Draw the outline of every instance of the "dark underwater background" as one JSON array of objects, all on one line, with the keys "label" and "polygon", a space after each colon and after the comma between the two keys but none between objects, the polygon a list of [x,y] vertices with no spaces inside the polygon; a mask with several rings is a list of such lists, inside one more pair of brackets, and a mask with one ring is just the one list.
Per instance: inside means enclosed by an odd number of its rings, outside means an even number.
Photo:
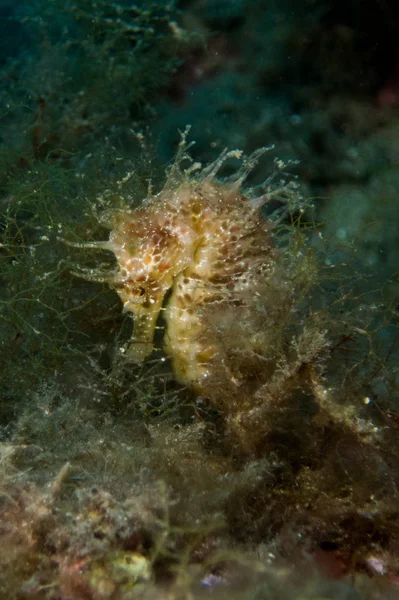
[{"label": "dark underwater background", "polygon": [[[35,0],[20,2],[0,0],[0,599],[63,600],[197,599],[207,597],[247,599],[382,600],[399,598],[399,366],[398,343],[399,267],[399,24],[393,0],[183,0],[179,1]],[[290,190],[290,211],[281,211],[281,197],[265,211],[264,219],[280,217],[274,240],[280,251],[275,279],[262,300],[269,343],[261,352],[270,369],[269,402],[244,404],[239,415],[244,423],[253,409],[262,410],[262,426],[243,426],[244,450],[226,428],[220,403],[198,396],[177,383],[162,347],[163,322],[159,323],[157,350],[143,365],[130,364],[120,352],[131,336],[132,318],[124,314],[117,294],[108,285],[73,276],[78,266],[94,270],[100,263],[113,267],[112,257],[69,247],[62,240],[78,242],[107,239],[108,230],[101,217],[106,211],[138,207],[149,191],[160,191],[187,125],[192,159],[208,165],[226,148],[248,154],[263,146],[271,147],[248,179],[248,189],[266,181],[268,190]],[[251,398],[254,377],[248,362],[245,395]],[[235,356],[241,340],[226,334],[226,344]],[[257,321],[249,317],[240,330],[255,334]],[[221,182],[237,168],[230,161],[220,175]],[[221,314],[214,330],[225,332],[225,317]]]}]

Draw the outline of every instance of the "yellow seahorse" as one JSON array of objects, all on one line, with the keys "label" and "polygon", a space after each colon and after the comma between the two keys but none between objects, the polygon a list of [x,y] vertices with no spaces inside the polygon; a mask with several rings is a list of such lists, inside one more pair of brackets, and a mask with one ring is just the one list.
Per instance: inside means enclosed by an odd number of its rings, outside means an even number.
[{"label": "yellow seahorse", "polygon": [[[141,362],[152,353],[155,327],[162,308],[165,320],[164,349],[171,360],[177,381],[192,387],[198,393],[204,393],[213,371],[224,372],[227,381],[234,381],[234,375],[230,373],[223,347],[217,334],[217,324],[211,327],[212,314],[216,308],[220,315],[231,306],[240,307],[254,293],[260,277],[273,268],[275,252],[271,234],[272,223],[261,216],[261,208],[268,199],[265,194],[255,197],[255,192],[249,190],[243,191],[243,183],[267,148],[261,148],[244,160],[240,151],[224,151],[215,162],[204,168],[196,162],[183,171],[180,163],[189,158],[185,133],[181,141],[177,158],[160,193],[145,200],[138,209],[115,211],[111,218],[111,232],[107,241],[72,244],[80,247],[106,249],[116,256],[117,270],[103,274],[95,268],[78,274],[88,279],[105,281],[117,291],[123,303],[124,310],[133,313],[134,329],[128,352],[130,359]],[[242,159],[241,166],[233,176],[219,181],[216,176],[224,162],[231,158]],[[165,303],[165,295],[169,290],[170,294]]]}]

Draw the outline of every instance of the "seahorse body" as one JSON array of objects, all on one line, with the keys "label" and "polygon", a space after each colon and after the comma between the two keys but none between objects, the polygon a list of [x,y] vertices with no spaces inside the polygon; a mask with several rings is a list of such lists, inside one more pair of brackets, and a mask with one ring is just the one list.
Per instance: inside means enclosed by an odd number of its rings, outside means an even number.
[{"label": "seahorse body", "polygon": [[[112,229],[108,241],[91,244],[113,251],[119,270],[104,279],[117,290],[125,309],[134,315],[134,329],[128,355],[135,361],[141,361],[152,353],[155,328],[161,309],[165,319],[164,350],[171,359],[176,379],[202,393],[206,381],[215,369],[226,372],[227,377],[231,379],[217,328],[209,325],[209,316],[214,308],[222,312],[230,306],[241,306],[254,290],[261,272],[269,270],[272,263],[273,247],[270,233],[271,225],[259,213],[266,197],[255,199],[241,193],[242,183],[265,149],[261,149],[249,157],[234,176],[224,181],[217,180],[215,175],[226,158],[241,156],[237,151],[230,153],[224,152],[215,163],[194,173],[193,167],[183,173],[176,167],[170,175],[163,189],[158,195],[146,200],[137,210],[119,211],[112,217]],[[165,299],[167,291],[171,295]]]}]

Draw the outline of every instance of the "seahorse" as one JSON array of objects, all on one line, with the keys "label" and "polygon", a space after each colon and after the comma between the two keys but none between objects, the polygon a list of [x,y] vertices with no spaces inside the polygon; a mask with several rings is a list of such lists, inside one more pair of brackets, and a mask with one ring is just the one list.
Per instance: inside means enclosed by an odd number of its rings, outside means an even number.
[{"label": "seahorse", "polygon": [[[190,160],[185,132],[182,138],[176,160],[168,175],[163,189],[156,195],[145,199],[138,208],[114,211],[110,219],[109,240],[71,245],[87,248],[98,248],[112,252],[116,259],[117,269],[106,273],[96,269],[81,271],[77,275],[97,281],[105,281],[116,290],[123,304],[124,310],[133,314],[133,333],[127,354],[130,359],[137,362],[145,360],[153,350],[155,327],[162,309],[165,323],[164,348],[166,355],[171,359],[176,381],[191,387],[198,394],[206,394],[209,390],[208,383],[216,372],[228,383],[235,382],[235,375],[230,370],[225,350],[212,315],[226,313],[230,307],[244,307],[256,288],[260,278],[273,268],[275,250],[271,233],[274,224],[260,213],[268,197],[266,193],[256,194],[256,189],[243,189],[244,182],[267,148],[260,148],[244,159],[241,151],[223,151],[216,161],[205,167],[198,163],[191,163],[184,171],[181,166],[185,160]],[[242,160],[239,169],[230,177],[218,180],[217,176],[225,161],[233,158]]]}]

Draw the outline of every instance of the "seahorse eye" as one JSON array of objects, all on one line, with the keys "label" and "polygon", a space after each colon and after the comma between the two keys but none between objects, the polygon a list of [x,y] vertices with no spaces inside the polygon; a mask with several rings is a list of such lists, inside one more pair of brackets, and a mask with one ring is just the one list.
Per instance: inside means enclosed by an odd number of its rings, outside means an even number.
[{"label": "seahorse eye", "polygon": [[143,297],[146,293],[146,291],[144,287],[142,286],[140,286],[132,290],[132,294],[137,297]]}]

